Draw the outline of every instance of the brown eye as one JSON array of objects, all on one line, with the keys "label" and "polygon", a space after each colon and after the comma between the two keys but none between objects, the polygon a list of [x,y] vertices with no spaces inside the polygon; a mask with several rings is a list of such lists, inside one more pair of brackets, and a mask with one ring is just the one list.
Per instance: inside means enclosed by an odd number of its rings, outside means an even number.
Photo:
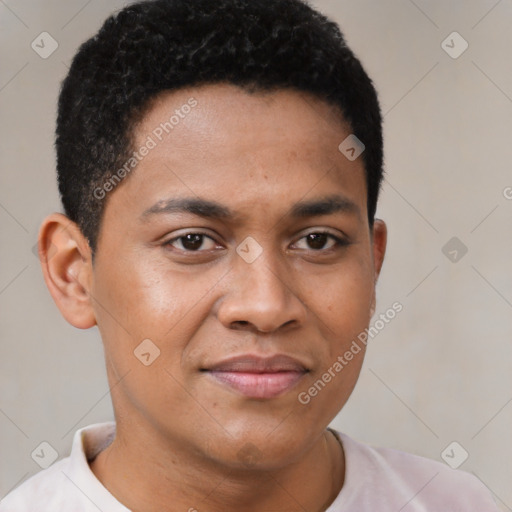
[{"label": "brown eye", "polygon": [[310,247],[311,248],[316,250],[320,249],[323,249],[325,245],[329,238],[329,237],[330,236],[325,233],[314,233],[307,235],[307,237],[308,243]]},{"label": "brown eye", "polygon": [[191,233],[184,235],[180,236],[168,241],[165,245],[171,246],[179,250],[187,252],[198,252],[200,249],[207,250],[215,248],[216,245],[214,240],[208,236],[204,234],[198,233]]},{"label": "brown eye", "polygon": [[[343,246],[349,244],[346,241],[330,233],[326,232],[313,232],[308,234],[301,238],[297,244],[299,247],[299,249],[311,250],[315,251],[328,250],[333,248],[337,246]],[[301,241],[305,241],[305,245],[303,242],[301,247]]]}]

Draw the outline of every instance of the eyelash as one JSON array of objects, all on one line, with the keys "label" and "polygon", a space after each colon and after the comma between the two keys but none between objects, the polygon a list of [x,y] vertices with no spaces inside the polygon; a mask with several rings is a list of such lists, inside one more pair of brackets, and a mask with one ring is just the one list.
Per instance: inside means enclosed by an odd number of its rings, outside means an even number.
[{"label": "eyelash", "polygon": [[[314,253],[324,253],[347,246],[351,243],[347,240],[339,237],[330,232],[320,230],[310,232],[302,236],[298,241],[305,239],[311,235],[326,235],[335,242],[333,246],[326,249],[302,249],[304,250],[308,250]],[[185,238],[190,235],[197,235],[206,238],[208,238],[214,242],[217,243],[210,235],[201,232],[191,231],[192,232],[185,233],[177,237],[175,237],[163,243],[164,247],[172,247],[173,243]],[[208,251],[200,250],[175,249],[179,252],[189,254],[200,254]]]}]

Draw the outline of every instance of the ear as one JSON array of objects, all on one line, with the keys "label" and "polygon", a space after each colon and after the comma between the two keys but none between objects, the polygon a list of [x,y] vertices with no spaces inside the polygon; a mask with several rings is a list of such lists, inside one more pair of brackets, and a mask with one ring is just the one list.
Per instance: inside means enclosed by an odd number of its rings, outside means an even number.
[{"label": "ear", "polygon": [[373,265],[374,273],[374,287],[371,308],[371,317],[374,314],[376,306],[376,298],[375,287],[381,270],[385,255],[387,243],[387,227],[384,221],[379,219],[375,219],[373,227],[372,236]]},{"label": "ear", "polygon": [[64,215],[56,213],[46,217],[41,226],[38,238],[38,244],[39,256],[45,281],[50,293],[63,316],[69,323],[78,328],[87,329],[97,324],[93,311],[90,294],[92,279],[92,254],[88,242],[77,225]]}]

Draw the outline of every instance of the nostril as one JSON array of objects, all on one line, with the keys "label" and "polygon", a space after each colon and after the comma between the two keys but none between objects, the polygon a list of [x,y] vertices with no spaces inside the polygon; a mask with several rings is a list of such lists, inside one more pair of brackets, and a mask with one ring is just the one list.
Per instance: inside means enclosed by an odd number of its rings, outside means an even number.
[{"label": "nostril", "polygon": [[250,324],[249,323],[248,321],[236,321],[232,323],[233,327],[244,327]]}]

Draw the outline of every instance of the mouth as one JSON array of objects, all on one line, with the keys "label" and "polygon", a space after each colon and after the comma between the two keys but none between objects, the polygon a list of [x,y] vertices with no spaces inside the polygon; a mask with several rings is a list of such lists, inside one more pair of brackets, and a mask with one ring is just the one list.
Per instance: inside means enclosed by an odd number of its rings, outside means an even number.
[{"label": "mouth", "polygon": [[243,355],[226,360],[200,370],[208,373],[216,382],[228,387],[232,390],[249,398],[262,399],[268,399],[276,397],[290,391],[310,370],[297,360],[286,355],[277,355],[270,357],[263,357],[251,355]]}]

